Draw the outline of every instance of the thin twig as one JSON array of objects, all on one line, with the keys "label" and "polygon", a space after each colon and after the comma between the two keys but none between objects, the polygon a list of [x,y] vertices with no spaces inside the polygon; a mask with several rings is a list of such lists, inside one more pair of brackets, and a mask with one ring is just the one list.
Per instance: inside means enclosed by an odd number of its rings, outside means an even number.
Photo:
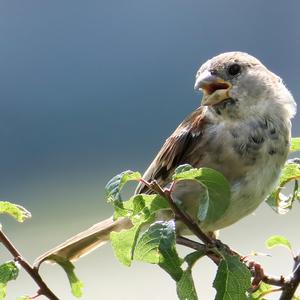
[{"label": "thin twig", "polygon": [[266,275],[266,273],[262,279],[263,282],[267,284],[281,287],[284,287],[286,283],[286,280],[284,276],[277,277],[269,275]]},{"label": "thin twig", "polygon": [[176,239],[176,243],[193,249],[199,251],[206,253],[209,251],[207,246],[198,242],[192,240],[182,236],[177,236]]},{"label": "thin twig", "polygon": [[32,278],[36,283],[39,287],[39,291],[36,293],[39,295],[43,295],[47,297],[48,299],[53,300],[59,300],[59,299],[48,287],[39,274],[37,270],[32,267],[22,256],[5,234],[4,234],[2,230],[0,230],[0,240],[7,249],[12,255],[14,258],[14,260],[20,264]]},{"label": "thin twig", "polygon": [[286,282],[282,293],[279,299],[280,300],[291,300],[293,297],[299,285],[300,281],[300,251],[297,256],[294,258],[294,262],[293,271],[290,277]]},{"label": "thin twig", "polygon": [[211,247],[208,246],[189,239],[181,236],[178,236],[176,239],[176,243],[180,245],[181,245],[194,249],[194,250],[204,252],[206,256],[207,256],[217,265],[219,265],[221,258],[216,253],[211,250]]}]

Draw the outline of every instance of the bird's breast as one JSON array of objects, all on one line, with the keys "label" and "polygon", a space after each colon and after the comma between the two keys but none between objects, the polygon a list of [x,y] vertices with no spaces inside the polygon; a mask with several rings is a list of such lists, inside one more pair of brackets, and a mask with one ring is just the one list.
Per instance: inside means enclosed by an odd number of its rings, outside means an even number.
[{"label": "bird's breast", "polygon": [[232,191],[231,203],[224,216],[217,223],[211,224],[203,224],[206,230],[213,231],[228,226],[254,211],[254,210],[266,197],[271,191],[277,181],[288,154],[290,133],[290,128],[289,124],[285,124],[280,120],[274,120],[266,117],[262,118],[252,119],[238,124],[232,123],[220,123],[210,126],[206,131],[206,136],[203,137],[204,146],[207,150],[202,159],[202,166],[214,168],[224,174],[231,184],[231,193]]}]

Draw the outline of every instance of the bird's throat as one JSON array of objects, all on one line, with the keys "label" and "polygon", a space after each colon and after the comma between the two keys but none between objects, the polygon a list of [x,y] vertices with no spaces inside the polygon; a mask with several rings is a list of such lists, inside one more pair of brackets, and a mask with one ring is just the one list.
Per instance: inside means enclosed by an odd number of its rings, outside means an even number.
[{"label": "bird's throat", "polygon": [[226,118],[235,119],[237,119],[239,116],[239,103],[238,99],[228,98],[217,104],[212,106],[212,108],[217,115],[220,115]]}]

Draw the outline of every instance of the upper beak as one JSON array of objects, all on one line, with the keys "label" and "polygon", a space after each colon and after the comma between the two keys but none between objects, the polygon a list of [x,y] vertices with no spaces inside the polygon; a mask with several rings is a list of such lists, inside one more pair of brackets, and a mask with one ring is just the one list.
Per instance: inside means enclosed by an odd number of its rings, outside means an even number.
[{"label": "upper beak", "polygon": [[225,81],[219,77],[210,73],[210,72],[206,70],[206,71],[202,72],[196,79],[195,85],[194,88],[196,90],[202,90],[203,92],[202,105],[207,106],[211,106],[219,103],[226,99],[230,98],[229,93],[230,90],[232,86],[229,82]]}]

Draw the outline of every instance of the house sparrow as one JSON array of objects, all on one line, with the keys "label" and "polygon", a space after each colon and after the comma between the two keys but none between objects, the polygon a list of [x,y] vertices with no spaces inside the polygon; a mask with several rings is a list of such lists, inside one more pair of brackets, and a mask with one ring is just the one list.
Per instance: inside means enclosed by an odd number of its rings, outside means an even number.
[{"label": "house sparrow", "polygon": [[[201,66],[196,75],[195,89],[203,92],[202,104],[183,121],[166,141],[145,173],[143,178],[148,181],[156,180],[160,186],[165,186],[170,182],[176,166],[187,163],[197,168],[202,167],[212,168],[222,173],[228,180],[231,186],[231,202],[225,213],[217,222],[200,224],[201,229],[205,232],[212,232],[231,225],[255,210],[271,191],[277,181],[288,154],[291,131],[291,119],[296,113],[296,104],[291,94],[285,86],[280,78],[266,68],[259,60],[248,54],[240,52],[231,52],[221,54],[209,60]],[[130,220],[126,218],[115,220],[109,218],[80,233],[46,253],[37,259],[36,264],[48,259],[50,255],[55,254],[71,260],[75,260],[95,249],[108,240],[111,231],[119,231],[132,226]],[[150,192],[144,184],[140,183],[135,193],[146,193]],[[189,206],[189,211],[193,214],[193,208]]]}]

